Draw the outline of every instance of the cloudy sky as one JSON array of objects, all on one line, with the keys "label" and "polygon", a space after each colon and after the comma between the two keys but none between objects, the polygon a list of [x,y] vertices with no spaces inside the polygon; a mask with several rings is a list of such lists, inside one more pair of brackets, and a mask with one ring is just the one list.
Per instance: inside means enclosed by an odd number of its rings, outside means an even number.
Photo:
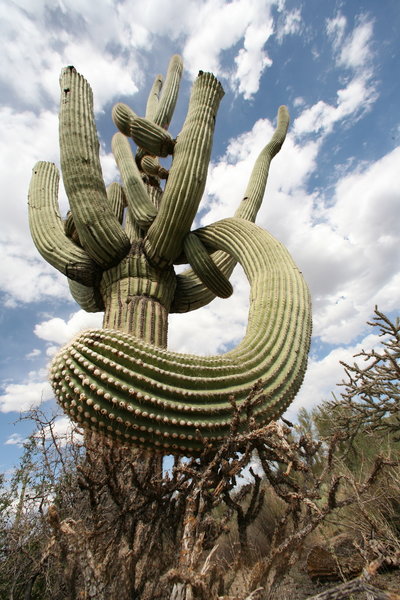
[{"label": "cloudy sky", "polygon": [[[278,105],[287,104],[291,115],[290,130],[283,149],[273,161],[264,202],[257,222],[286,244],[310,286],[313,299],[313,341],[309,369],[302,389],[288,416],[292,417],[300,406],[310,407],[329,397],[343,374],[338,361],[377,344],[375,333],[365,325],[375,305],[392,316],[400,313],[400,192],[398,182],[400,158],[400,57],[399,53],[400,7],[398,0],[348,0],[325,2],[316,0],[156,0],[0,0],[2,67],[0,74],[1,229],[0,234],[1,353],[0,370],[0,472],[14,464],[32,424],[18,421],[20,413],[43,402],[43,408],[50,411],[56,407],[46,380],[47,364],[56,349],[82,328],[100,326],[102,314],[84,314],[71,299],[65,279],[42,260],[31,241],[27,221],[27,192],[33,164],[40,159],[59,163],[58,136],[59,73],[64,66],[72,65],[89,80],[94,92],[96,116],[101,143],[103,172],[107,184],[119,178],[109,144],[115,130],[110,115],[114,102],[123,100],[142,115],[151,83],[158,72],[165,73],[169,58],[174,52],[183,55],[185,70],[176,114],[170,130],[175,137],[182,126],[192,81],[199,69],[213,72],[221,81],[226,92],[219,111],[206,191],[198,224],[205,224],[233,214],[244,190],[256,156],[272,135]],[[194,354],[224,352],[241,338],[246,327],[248,287],[240,272],[234,273],[234,296],[187,315],[171,316],[170,347]],[[64,214],[68,203],[61,189],[60,202]]]}]

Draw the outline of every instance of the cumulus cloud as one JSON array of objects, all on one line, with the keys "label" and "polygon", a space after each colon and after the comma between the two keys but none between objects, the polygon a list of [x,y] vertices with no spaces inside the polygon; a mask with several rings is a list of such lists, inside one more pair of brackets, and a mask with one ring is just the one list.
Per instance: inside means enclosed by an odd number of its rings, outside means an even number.
[{"label": "cumulus cloud", "polygon": [[304,408],[310,410],[323,401],[332,400],[333,396],[339,397],[342,389],[339,385],[345,378],[344,367],[339,363],[342,361],[348,364],[353,364],[357,359],[354,360],[354,356],[363,350],[367,352],[374,348],[378,349],[382,342],[382,338],[374,334],[368,334],[358,343],[347,347],[341,346],[328,353],[324,358],[320,359],[311,356],[303,384],[297,396],[285,415],[289,420],[295,420],[297,414],[300,408]]},{"label": "cumulus cloud", "polygon": [[57,317],[49,319],[37,324],[34,329],[35,335],[41,339],[60,345],[64,344],[79,332],[85,329],[96,328],[101,328],[103,313],[87,313],[83,310],[79,310],[71,315],[68,321]]},{"label": "cumulus cloud", "polygon": [[[66,4],[62,3],[56,4],[46,1],[27,6],[17,2],[0,9],[4,35],[3,54],[5,68],[2,71],[2,82],[7,92],[5,99],[12,104],[16,102],[21,106],[36,110],[44,103],[53,108],[58,104],[58,90],[54,85],[62,68],[72,64],[81,72],[89,76],[95,93],[96,109],[101,110],[104,105],[113,99],[124,94],[134,94],[137,90],[137,85],[133,78],[133,74],[142,74],[138,68],[135,49],[147,41],[143,36],[135,36],[121,37],[127,26],[120,28],[114,4],[82,2],[78,5],[70,0]],[[110,49],[111,44],[125,44],[127,52],[113,54]]]},{"label": "cumulus cloud", "polygon": [[38,406],[43,402],[45,402],[53,398],[53,395],[50,384],[46,381],[42,380],[43,381],[29,381],[25,383],[12,383],[5,385],[3,391],[0,397],[0,412],[6,413],[11,412],[23,412]]},{"label": "cumulus cloud", "polygon": [[170,324],[168,340],[168,345],[171,350],[192,354],[207,355],[226,352],[239,343],[245,333],[249,303],[249,286],[242,269],[238,267],[235,271],[231,279],[234,290],[233,295],[228,299],[216,299],[210,304],[196,311],[195,317],[192,313],[179,315],[174,313],[170,317]]}]

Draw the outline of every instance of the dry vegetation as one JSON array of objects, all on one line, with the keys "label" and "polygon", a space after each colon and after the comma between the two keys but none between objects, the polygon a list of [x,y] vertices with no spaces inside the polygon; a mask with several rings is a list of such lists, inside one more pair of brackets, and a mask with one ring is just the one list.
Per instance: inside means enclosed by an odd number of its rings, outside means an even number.
[{"label": "dry vegetation", "polygon": [[[162,471],[160,458],[113,444],[91,434],[62,443],[55,434],[54,420],[37,411],[30,415],[36,422],[36,431],[26,444],[24,455],[10,482],[3,481],[0,499],[1,515],[1,536],[0,597],[17,600],[115,599],[165,600],[262,600],[371,598],[399,599],[400,529],[400,448],[398,436],[399,326],[377,311],[374,325],[384,334],[380,355],[362,353],[368,368],[346,365],[347,380],[343,399],[325,405],[310,415],[303,411],[296,427],[282,420],[257,429],[251,413],[264,394],[259,385],[240,409],[231,400],[235,414],[229,439],[216,452],[206,449],[200,458],[168,460]],[[237,426],[240,411],[247,419],[247,432],[239,434]]]}]

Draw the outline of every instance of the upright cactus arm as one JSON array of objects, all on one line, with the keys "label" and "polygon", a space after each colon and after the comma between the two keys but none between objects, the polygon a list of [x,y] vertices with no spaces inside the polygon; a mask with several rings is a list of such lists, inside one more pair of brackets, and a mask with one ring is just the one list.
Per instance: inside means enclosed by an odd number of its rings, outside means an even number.
[{"label": "upright cactus arm", "polygon": [[[235,213],[235,217],[242,218],[254,222],[263,199],[268,177],[270,162],[280,150],[284,142],[287,133],[289,122],[289,114],[286,106],[281,106],[278,111],[277,120],[277,126],[271,139],[260,153],[253,168],[243,199]],[[212,293],[208,285],[191,268],[177,276],[177,286],[172,307],[172,312],[185,312],[205,306],[215,298],[216,294]],[[215,267],[220,270],[224,277],[229,278],[236,264],[233,258],[219,251],[212,255]]]},{"label": "upright cactus arm", "polygon": [[115,215],[121,225],[123,224],[124,210],[127,206],[127,202],[124,190],[121,185],[116,182],[114,182],[108,186],[106,190],[109,203],[110,207],[112,211]]},{"label": "upright cactus arm", "polygon": [[158,104],[163,83],[163,78],[161,74],[159,74],[155,77],[147,102],[146,107],[145,118],[149,120],[154,122],[154,118],[157,111]]},{"label": "upright cactus arm", "polygon": [[157,210],[150,200],[144,183],[131,151],[128,139],[121,133],[117,133],[113,136],[112,143],[112,149],[124,183],[128,208],[135,222],[141,227],[147,230],[157,214]]},{"label": "upright cactus arm", "polygon": [[235,213],[235,217],[243,218],[248,220],[254,222],[264,196],[271,161],[280,150],[285,140],[289,124],[289,113],[286,106],[281,106],[278,111],[277,122],[277,126],[273,135],[270,141],[264,148],[259,155],[254,166],[243,198],[238,208]]},{"label": "upright cactus arm", "polygon": [[45,260],[66,276],[85,285],[93,285],[99,279],[99,273],[96,265],[86,252],[71,240],[65,233],[62,219],[59,212],[58,201],[59,173],[55,165],[47,162],[38,162],[34,167],[29,190],[28,203],[30,228],[33,240],[38,250]]},{"label": "upright cactus arm", "polygon": [[171,59],[169,65],[165,81],[162,87],[162,90],[154,117],[153,121],[164,129],[168,129],[175,109],[183,70],[183,65],[182,58],[178,55],[174,55]]},{"label": "upright cactus arm", "polygon": [[294,397],[302,381],[306,367],[311,327],[309,293],[302,277],[285,248],[265,231],[243,219],[231,218],[206,227],[196,233],[204,244],[230,253],[241,263],[250,282],[250,306],[247,332],[241,343],[233,350],[223,355],[202,357],[175,353],[146,343],[133,336],[114,330],[87,331],[80,335],[61,351],[54,360],[51,372],[52,383],[56,396],[64,408],[73,418],[87,427],[101,430],[118,439],[170,451],[191,454],[201,452],[205,441],[216,446],[229,432],[232,411],[231,396],[239,404],[244,401],[255,383],[262,379],[263,393],[253,416],[261,423],[275,418],[282,413]]},{"label": "upright cactus arm", "polygon": [[65,187],[74,221],[81,244],[91,258],[101,267],[106,269],[119,262],[129,252],[130,242],[108,203],[99,157],[99,144],[94,120],[92,92],[88,82],[72,67],[67,67],[61,74],[60,83],[62,94],[60,110],[60,141],[61,165]]},{"label": "upright cactus arm", "polygon": [[188,234],[204,191],[212,144],[215,120],[220,101],[224,93],[221,85],[211,73],[200,73],[193,87],[186,119],[181,132],[178,137],[174,152],[172,163],[159,212],[149,230],[145,242],[145,250],[149,259],[160,266],[171,264],[182,253],[184,237]]}]

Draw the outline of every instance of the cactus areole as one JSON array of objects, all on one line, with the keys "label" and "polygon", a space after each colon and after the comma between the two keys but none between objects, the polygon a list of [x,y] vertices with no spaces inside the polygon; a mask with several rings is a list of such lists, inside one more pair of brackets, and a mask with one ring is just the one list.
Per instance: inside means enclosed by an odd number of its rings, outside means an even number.
[{"label": "cactus areole", "polygon": [[[125,103],[114,106],[113,119],[118,129],[111,146],[123,181],[105,188],[99,158],[99,145],[93,112],[92,91],[86,80],[71,66],[61,73],[60,139],[61,169],[71,211],[62,219],[58,207],[58,170],[53,163],[39,162],[34,166],[29,195],[30,227],[35,244],[43,257],[67,277],[74,300],[87,312],[104,311],[103,329],[84,331],[59,351],[51,366],[51,384],[62,408],[79,424],[123,442],[176,454],[196,455],[207,445],[214,448],[229,434],[233,411],[232,397],[239,407],[259,380],[263,390],[252,417],[261,425],[280,416],[296,395],[305,374],[310,337],[311,315],[309,292],[299,271],[284,246],[253,222],[263,199],[270,161],[280,149],[285,138],[289,119],[286,107],[280,107],[276,131],[257,159],[246,189],[234,216],[196,230],[190,230],[204,191],[211,152],[216,113],[223,94],[222,86],[212,74],[200,72],[193,85],[186,120],[176,140],[167,131],[175,107],[182,70],[181,57],[172,57],[165,80],[157,75],[149,96],[145,117],[139,117]],[[206,305],[216,296],[226,298],[233,292],[229,278],[237,261],[242,265],[250,284],[250,305],[246,335],[238,346],[223,355],[197,356],[167,351],[168,314],[172,312],[187,312]],[[169,172],[159,164],[158,157],[173,156]],[[187,263],[187,270],[177,275],[173,265]],[[132,154],[130,138],[137,144],[136,155]]]}]

